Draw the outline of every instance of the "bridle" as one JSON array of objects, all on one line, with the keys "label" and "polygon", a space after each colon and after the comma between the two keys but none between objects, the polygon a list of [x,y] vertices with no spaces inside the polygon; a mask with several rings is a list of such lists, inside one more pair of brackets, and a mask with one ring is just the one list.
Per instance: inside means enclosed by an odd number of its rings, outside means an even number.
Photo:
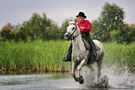
[{"label": "bridle", "polygon": [[74,24],[76,27],[73,32],[72,35],[70,32],[66,32],[72,37],[69,39],[73,40],[80,35],[78,34],[75,36],[73,36],[73,35],[77,29],[77,28],[76,24]]}]

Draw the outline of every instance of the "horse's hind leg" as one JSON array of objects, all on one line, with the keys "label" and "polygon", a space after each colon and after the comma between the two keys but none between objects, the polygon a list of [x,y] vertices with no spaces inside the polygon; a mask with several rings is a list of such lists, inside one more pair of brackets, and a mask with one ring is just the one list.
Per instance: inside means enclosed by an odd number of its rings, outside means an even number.
[{"label": "horse's hind leg", "polygon": [[97,77],[97,81],[99,81],[101,75],[101,71],[102,65],[103,56],[102,54],[97,62],[97,70],[98,68]]}]

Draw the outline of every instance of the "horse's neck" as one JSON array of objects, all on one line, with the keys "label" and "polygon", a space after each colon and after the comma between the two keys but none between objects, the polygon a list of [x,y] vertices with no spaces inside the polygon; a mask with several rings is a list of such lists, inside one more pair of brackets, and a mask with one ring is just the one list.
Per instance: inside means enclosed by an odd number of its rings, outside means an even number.
[{"label": "horse's neck", "polygon": [[84,50],[85,50],[85,47],[81,37],[81,35],[78,35],[73,41],[72,39],[73,49],[75,50],[79,50],[77,51]]}]

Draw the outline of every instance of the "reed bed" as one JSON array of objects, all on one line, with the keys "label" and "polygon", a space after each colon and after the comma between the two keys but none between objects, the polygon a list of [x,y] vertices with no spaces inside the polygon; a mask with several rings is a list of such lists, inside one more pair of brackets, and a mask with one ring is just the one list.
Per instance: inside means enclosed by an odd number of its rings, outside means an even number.
[{"label": "reed bed", "polygon": [[[17,43],[13,42],[0,42],[0,72],[23,72],[21,73],[28,72],[66,72],[70,71],[71,63],[63,62],[62,61],[63,57],[66,55],[68,47],[70,43],[71,42],[61,40],[55,41],[47,41],[37,40],[39,41],[27,42],[28,43],[22,42]],[[121,67],[126,65],[128,67],[132,70],[135,70],[135,43],[128,45],[117,44],[113,42],[114,43],[104,43],[105,55],[103,64],[112,65],[116,64]]]}]

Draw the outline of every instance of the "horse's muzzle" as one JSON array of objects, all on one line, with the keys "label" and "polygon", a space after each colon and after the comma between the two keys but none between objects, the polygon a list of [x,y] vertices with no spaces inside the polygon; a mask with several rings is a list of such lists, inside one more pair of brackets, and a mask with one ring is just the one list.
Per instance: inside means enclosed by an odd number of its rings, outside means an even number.
[{"label": "horse's muzzle", "polygon": [[72,36],[66,33],[64,36],[64,39],[68,40],[72,39],[69,37]]}]

